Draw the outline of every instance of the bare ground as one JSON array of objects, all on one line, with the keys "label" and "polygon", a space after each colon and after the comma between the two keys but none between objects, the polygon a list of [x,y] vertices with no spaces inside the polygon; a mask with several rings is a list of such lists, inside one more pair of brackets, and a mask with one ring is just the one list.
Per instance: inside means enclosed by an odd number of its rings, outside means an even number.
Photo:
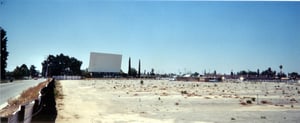
[{"label": "bare ground", "polygon": [[62,122],[83,123],[99,123],[122,122],[212,122],[221,123],[228,122],[244,122],[242,123],[265,122],[269,123],[278,122],[300,122],[300,111],[298,86],[281,83],[216,83],[182,82],[159,80],[145,80],[142,85],[139,80],[66,80],[61,81],[63,96],[57,100],[58,115],[56,121],[58,123]]}]

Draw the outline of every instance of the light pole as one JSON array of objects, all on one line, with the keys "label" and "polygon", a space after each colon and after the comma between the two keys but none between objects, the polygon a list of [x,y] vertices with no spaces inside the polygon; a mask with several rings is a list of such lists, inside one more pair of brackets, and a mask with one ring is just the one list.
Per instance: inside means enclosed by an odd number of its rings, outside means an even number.
[{"label": "light pole", "polygon": [[48,77],[48,71],[49,63],[47,63],[46,73],[46,77]]}]

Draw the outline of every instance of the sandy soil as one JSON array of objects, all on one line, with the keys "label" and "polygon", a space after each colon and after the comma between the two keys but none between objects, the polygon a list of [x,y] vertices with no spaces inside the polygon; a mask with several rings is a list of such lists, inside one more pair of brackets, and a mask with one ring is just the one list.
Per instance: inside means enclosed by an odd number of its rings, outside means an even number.
[{"label": "sandy soil", "polygon": [[68,122],[77,123],[110,123],[114,122],[118,123],[137,122],[177,122],[200,123],[214,122],[218,123],[231,122],[241,122],[245,123],[262,122],[268,123],[281,122],[290,123],[300,122],[300,99],[299,94],[300,86],[293,85],[282,83],[272,83],[268,82],[258,83],[247,83],[249,82],[237,83],[228,82],[218,83],[188,82],[184,82],[161,80],[144,80],[142,85],[139,80],[65,80],[60,82],[62,86],[63,94],[63,99],[57,100],[58,114],[56,121],[58,123]]}]

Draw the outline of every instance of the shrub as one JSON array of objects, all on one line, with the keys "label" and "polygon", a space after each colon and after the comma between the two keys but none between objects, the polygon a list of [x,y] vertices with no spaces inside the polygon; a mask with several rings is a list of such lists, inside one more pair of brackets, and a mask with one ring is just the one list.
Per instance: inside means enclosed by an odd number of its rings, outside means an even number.
[{"label": "shrub", "polygon": [[184,94],[188,94],[187,91],[181,91],[182,96]]},{"label": "shrub", "polygon": [[144,84],[143,80],[141,80],[140,83],[142,86]]},{"label": "shrub", "polygon": [[252,101],[251,100],[247,100],[246,103],[248,104],[252,104]]},{"label": "shrub", "polygon": [[247,103],[243,102],[239,103],[242,105],[247,105]]},{"label": "shrub", "polygon": [[262,100],[261,103],[264,104],[271,104],[273,103],[265,100]]},{"label": "shrub", "polygon": [[266,116],[261,116],[261,119],[266,119]]}]

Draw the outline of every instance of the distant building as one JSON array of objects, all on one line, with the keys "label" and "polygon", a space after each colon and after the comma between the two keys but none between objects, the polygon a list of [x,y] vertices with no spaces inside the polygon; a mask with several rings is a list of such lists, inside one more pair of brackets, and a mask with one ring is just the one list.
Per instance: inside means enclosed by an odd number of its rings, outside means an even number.
[{"label": "distant building", "polygon": [[92,77],[115,77],[120,75],[121,65],[122,59],[122,55],[118,54],[101,53],[91,52],[90,55],[90,59],[89,64],[88,71]]}]

